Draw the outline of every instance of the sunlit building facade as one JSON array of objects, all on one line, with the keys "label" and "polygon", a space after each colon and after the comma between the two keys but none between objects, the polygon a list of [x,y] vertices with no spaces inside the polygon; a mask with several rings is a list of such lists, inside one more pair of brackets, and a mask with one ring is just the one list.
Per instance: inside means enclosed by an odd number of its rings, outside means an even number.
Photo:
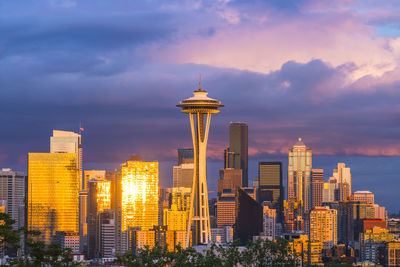
[{"label": "sunlit building facade", "polygon": [[288,179],[288,201],[295,201],[299,203],[299,205],[303,207],[303,212],[308,213],[311,209],[312,205],[311,196],[311,180],[312,158],[312,152],[310,148],[306,147],[301,138],[300,137],[298,141],[289,151]]},{"label": "sunlit building facade", "polygon": [[159,181],[158,162],[144,162],[138,157],[133,157],[122,165],[121,172],[121,230],[124,231],[128,230],[128,227],[140,227],[142,231],[151,229],[153,226],[158,225],[158,183]]},{"label": "sunlit building facade", "polygon": [[77,165],[79,172],[80,181],[79,186],[80,186],[79,190],[85,189],[85,184],[82,178],[82,167],[83,163],[82,148],[82,142],[80,134],[68,131],[53,130],[53,136],[50,137],[50,153],[75,153],[77,158]]},{"label": "sunlit building facade", "polygon": [[57,231],[74,232],[78,233],[79,229],[79,170],[77,166],[77,157],[75,153],[28,153],[28,187],[27,185],[28,202],[27,221],[29,230],[37,230],[41,232],[39,239],[43,241],[47,244],[50,244]]},{"label": "sunlit building facade", "polygon": [[299,238],[294,238],[289,244],[289,249],[294,253],[298,260],[301,266],[309,265],[313,266],[322,264],[322,251],[324,247],[322,242],[314,241],[309,241],[309,240],[307,235],[300,235]]},{"label": "sunlit building facade", "polygon": [[322,242],[325,248],[329,249],[330,248],[337,243],[337,212],[335,209],[331,209],[322,207],[317,207],[310,212],[310,230],[309,228],[310,236],[310,240],[316,242]]},{"label": "sunlit building facade", "polygon": [[87,220],[88,224],[88,257],[91,258],[99,256],[100,246],[100,238],[101,240],[99,224],[100,222],[99,214],[105,211],[111,209],[111,181],[107,180],[93,179],[88,182],[88,216]]}]

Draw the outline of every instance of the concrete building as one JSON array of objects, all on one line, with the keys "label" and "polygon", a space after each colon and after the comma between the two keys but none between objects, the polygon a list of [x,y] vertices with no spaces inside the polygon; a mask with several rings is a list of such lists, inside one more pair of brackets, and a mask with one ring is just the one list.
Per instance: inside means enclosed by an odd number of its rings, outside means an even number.
[{"label": "concrete building", "polygon": [[211,228],[211,230],[212,242],[216,244],[226,244],[233,241],[233,228],[230,226],[224,226],[226,227],[218,228]]},{"label": "concrete building", "polygon": [[115,218],[113,210],[105,210],[99,213],[98,216],[99,228],[97,240],[98,244],[98,256],[102,258],[108,258],[116,256],[115,237]]},{"label": "concrete building", "polygon": [[55,235],[55,243],[57,243],[61,245],[61,248],[65,249],[67,248],[71,249],[73,253],[78,253],[80,248],[79,233],[77,232],[71,232],[61,231],[57,231]]},{"label": "concrete building", "polygon": [[345,200],[350,196],[351,196],[351,173],[350,168],[346,167],[344,163],[338,163],[337,167],[333,172],[333,177],[336,178],[338,184],[340,189],[340,194],[338,199],[336,200],[340,201]]},{"label": "concrete building", "polygon": [[321,242],[324,244],[324,248],[328,249],[337,244],[337,210],[321,207],[316,207],[315,209],[311,210],[310,215],[310,227],[309,231],[310,235],[310,240],[316,242]]},{"label": "concrete building", "polygon": [[220,173],[220,178],[217,182],[217,191],[219,195],[222,193],[223,189],[231,189],[235,193],[238,187],[239,189],[242,185],[242,170],[238,169],[229,168],[227,169],[221,169],[219,173]]},{"label": "concrete building", "polygon": [[24,226],[24,219],[25,221],[23,210],[24,212],[24,199],[25,195],[24,191],[25,183],[25,177],[23,172],[15,171],[9,168],[3,168],[0,172],[0,201],[5,201],[5,212],[10,215],[11,219],[15,220],[15,224],[13,226],[14,230]]},{"label": "concrete building", "polygon": [[352,196],[354,201],[357,201],[363,203],[370,204],[374,204],[374,193],[373,193],[369,191],[355,191]]},{"label": "concrete building", "polygon": [[221,228],[225,226],[233,226],[235,223],[236,209],[235,198],[235,194],[229,189],[225,189],[218,198],[216,205],[217,224],[217,228]]},{"label": "concrete building", "polygon": [[312,169],[311,174],[311,188],[312,208],[323,206],[322,205],[323,198],[324,180],[324,170],[322,169]]},{"label": "concrete building", "polygon": [[183,164],[177,166],[173,166],[173,187],[182,187],[189,188],[191,189],[193,185],[194,165],[193,163],[181,163]]},{"label": "concrete building", "polygon": [[374,204],[375,214],[375,218],[381,219],[387,221],[388,219],[386,208],[382,206],[377,205],[379,204]]},{"label": "concrete building", "polygon": [[277,222],[276,217],[277,219],[276,210],[274,209],[270,209],[267,205],[263,205],[263,234],[270,240],[274,240],[276,236],[276,226]]}]

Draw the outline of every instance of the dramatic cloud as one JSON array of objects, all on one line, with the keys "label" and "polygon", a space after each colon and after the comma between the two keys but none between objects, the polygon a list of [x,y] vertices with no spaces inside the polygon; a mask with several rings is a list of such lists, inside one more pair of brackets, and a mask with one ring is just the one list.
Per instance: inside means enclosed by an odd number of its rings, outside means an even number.
[{"label": "dramatic cloud", "polygon": [[0,120],[3,126],[0,132],[0,162],[3,166],[24,164],[28,152],[48,151],[51,129],[76,130],[81,121],[85,128],[84,136],[85,162],[102,164],[125,161],[132,153],[141,154],[145,159],[174,160],[177,147],[191,146],[187,117],[174,106],[181,100],[190,96],[196,87],[199,73],[203,73],[203,87],[209,91],[210,96],[221,100],[225,105],[221,113],[213,117],[209,149],[209,159],[221,159],[221,150],[227,147],[228,127],[230,121],[246,121],[249,126],[249,154],[255,159],[277,155],[282,158],[300,135],[316,155],[400,156],[398,137],[400,133],[400,66],[400,28],[399,5],[389,1],[380,2],[378,6],[370,1],[237,1],[222,0],[150,1],[103,1],[39,0],[35,1],[1,1],[0,6],[0,87]]}]

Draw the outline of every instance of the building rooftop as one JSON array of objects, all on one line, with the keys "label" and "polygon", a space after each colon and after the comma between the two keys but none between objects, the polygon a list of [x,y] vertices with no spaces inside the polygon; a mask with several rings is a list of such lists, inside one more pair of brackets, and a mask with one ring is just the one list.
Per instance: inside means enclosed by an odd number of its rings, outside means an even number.
[{"label": "building rooftop", "polygon": [[305,145],[302,141],[302,138],[298,138],[298,142],[293,146],[298,147],[305,147]]},{"label": "building rooftop", "polygon": [[368,191],[364,190],[366,191],[357,191],[353,193],[355,194],[372,194],[372,192]]}]

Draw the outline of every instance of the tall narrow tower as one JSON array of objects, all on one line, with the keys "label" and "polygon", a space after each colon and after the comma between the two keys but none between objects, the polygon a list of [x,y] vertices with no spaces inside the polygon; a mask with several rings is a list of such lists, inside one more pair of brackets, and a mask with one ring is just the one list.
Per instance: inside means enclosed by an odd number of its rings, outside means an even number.
[{"label": "tall narrow tower", "polygon": [[194,151],[194,173],[189,216],[187,227],[187,246],[190,239],[189,237],[192,223],[195,223],[195,233],[192,245],[207,244],[211,241],[211,236],[209,216],[208,195],[207,189],[206,168],[206,150],[210,125],[211,115],[219,112],[218,108],[223,107],[220,101],[207,97],[208,92],[201,88],[201,81],[200,79],[199,89],[194,91],[194,96],[180,102],[177,106],[181,108],[183,113],[188,113],[189,115],[192,136]]}]

